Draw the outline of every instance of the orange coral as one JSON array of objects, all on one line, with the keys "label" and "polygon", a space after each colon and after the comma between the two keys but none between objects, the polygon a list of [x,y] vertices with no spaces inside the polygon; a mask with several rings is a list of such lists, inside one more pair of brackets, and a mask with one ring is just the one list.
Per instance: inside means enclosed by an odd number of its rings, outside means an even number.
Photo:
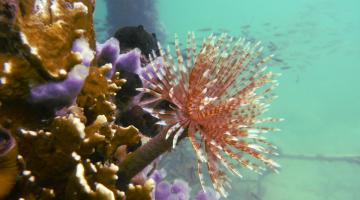
[{"label": "orange coral", "polygon": [[93,2],[90,0],[84,0],[80,2],[74,2],[70,5],[68,1],[63,0],[49,1],[46,3],[29,0],[21,0],[18,4],[20,14],[18,14],[16,24],[19,30],[20,36],[23,44],[27,46],[34,58],[39,60],[49,75],[55,78],[64,77],[66,74],[72,67],[80,62],[78,55],[71,51],[72,43],[75,39],[83,36],[90,42],[90,46],[93,50],[95,46],[94,32],[92,24],[92,15],[94,8]]}]

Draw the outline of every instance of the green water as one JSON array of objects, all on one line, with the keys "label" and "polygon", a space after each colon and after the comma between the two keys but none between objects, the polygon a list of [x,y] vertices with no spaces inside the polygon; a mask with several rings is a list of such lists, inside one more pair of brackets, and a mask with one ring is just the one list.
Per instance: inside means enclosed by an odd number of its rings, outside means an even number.
[{"label": "green water", "polygon": [[[282,154],[276,159],[282,166],[279,174],[271,174],[262,177],[238,179],[233,179],[233,188],[228,199],[239,200],[360,200],[360,162],[353,163],[331,159],[327,161],[319,159],[288,159],[283,155],[303,155],[307,156],[320,155],[331,157],[360,156],[360,85],[359,81],[360,71],[360,0],[270,0],[266,1],[258,0],[249,1],[239,0],[158,0],[156,6],[159,16],[159,21],[168,35],[167,40],[172,40],[175,31],[181,36],[190,30],[195,31],[198,37],[208,34],[197,30],[211,27],[211,32],[221,32],[225,31],[234,36],[244,36],[251,39],[261,40],[265,47],[271,48],[276,57],[279,61],[272,64],[269,69],[283,74],[279,79],[280,85],[276,91],[280,98],[272,105],[269,114],[286,119],[277,126],[283,130],[278,133],[268,135],[279,148]],[[95,14],[96,19],[104,19],[106,15],[105,1],[97,0],[98,7]],[[104,38],[107,34],[98,30],[98,36]],[[100,21],[97,27],[102,26]]]}]

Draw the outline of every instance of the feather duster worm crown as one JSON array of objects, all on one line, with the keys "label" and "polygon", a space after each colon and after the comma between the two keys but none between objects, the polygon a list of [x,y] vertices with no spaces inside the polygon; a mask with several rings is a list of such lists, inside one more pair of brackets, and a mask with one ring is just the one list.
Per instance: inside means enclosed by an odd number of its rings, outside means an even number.
[{"label": "feather duster worm crown", "polygon": [[[273,78],[277,75],[271,72],[267,72],[264,66],[272,57],[272,55],[262,58],[262,48],[259,43],[252,44],[244,39],[240,39],[236,41],[224,34],[219,37],[212,35],[205,39],[200,50],[197,50],[194,33],[188,33],[187,47],[184,60],[180,49],[177,34],[175,38],[175,46],[176,58],[172,57],[169,46],[165,53],[159,44],[161,58],[153,58],[150,64],[142,75],[145,84],[145,88],[138,88],[139,91],[150,93],[154,98],[142,101],[143,107],[161,120],[159,124],[164,125],[164,130],[167,138],[173,138],[173,148],[181,136],[188,136],[198,158],[198,171],[201,184],[205,186],[202,171],[203,163],[207,165],[208,173],[215,189],[223,195],[227,195],[224,186],[230,186],[228,178],[224,169],[235,175],[242,176],[238,170],[239,165],[259,173],[267,167],[275,170],[280,166],[268,157],[274,153],[275,146],[266,141],[262,134],[269,131],[277,131],[272,127],[259,124],[279,121],[282,119],[270,118],[257,118],[266,111],[269,104],[275,97],[271,92],[278,84]],[[150,108],[155,103],[163,100],[171,103],[170,109],[164,110]]]}]

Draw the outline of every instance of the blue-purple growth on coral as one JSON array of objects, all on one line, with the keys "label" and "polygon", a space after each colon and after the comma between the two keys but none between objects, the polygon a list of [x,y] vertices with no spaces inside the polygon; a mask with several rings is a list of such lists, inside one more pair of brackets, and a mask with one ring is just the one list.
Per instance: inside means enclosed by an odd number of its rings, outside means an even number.
[{"label": "blue-purple growth on coral", "polygon": [[34,103],[41,103],[54,108],[61,108],[67,105],[71,105],[81,90],[84,82],[88,74],[88,67],[80,64],[73,67],[73,68],[69,73],[67,77],[64,81],[56,82],[51,82],[44,84],[39,85],[31,88],[31,94],[30,101]]},{"label": "blue-purple growth on coral", "polygon": [[[190,199],[190,195],[191,189],[186,181],[179,179],[175,179],[172,184],[166,180],[164,180],[166,176],[166,171],[163,169],[159,170],[155,170],[153,174],[149,177],[151,178],[156,182],[156,186],[154,192],[154,196],[155,200],[188,200]],[[210,188],[205,188],[205,191],[201,190],[197,193],[194,199],[195,200],[218,200],[220,199],[220,195]]]},{"label": "blue-purple growth on coral", "polygon": [[166,169],[162,169],[158,170],[155,170],[150,177],[151,178],[157,183],[155,184],[161,183],[159,182],[163,181],[167,174],[165,170]]},{"label": "blue-purple growth on coral", "polygon": [[187,182],[184,181],[179,179],[174,180],[172,184],[165,180],[164,179],[166,176],[166,171],[163,169],[159,170],[155,170],[153,174],[149,177],[151,178],[156,182],[156,186],[154,192],[154,196],[155,200],[187,200],[189,199],[190,191],[191,190]]},{"label": "blue-purple growth on coral", "polygon": [[88,67],[89,67],[91,63],[94,58],[94,53],[91,49],[88,42],[85,38],[78,38],[73,42],[72,47],[72,51],[80,54],[82,63],[75,66],[68,74],[66,79],[62,81],[50,82],[32,87],[30,93],[30,102],[35,103],[40,103],[46,106],[58,109],[68,105],[72,104],[78,94],[81,90],[85,80],[88,75],[89,71]]},{"label": "blue-purple growth on coral", "polygon": [[118,40],[114,38],[110,38],[102,44],[98,43],[96,44],[97,58],[97,63],[100,67],[101,66],[105,64],[110,63],[114,65],[116,60],[118,57],[120,53],[120,49]]},{"label": "blue-purple growth on coral", "polygon": [[187,182],[177,179],[175,180],[174,180],[173,184],[171,184],[167,181],[162,181],[158,183],[155,189],[155,199],[158,200],[188,200],[190,195],[190,190],[191,190]]},{"label": "blue-purple growth on coral", "polygon": [[121,54],[117,59],[115,65],[116,70],[124,70],[135,74],[139,74],[141,70],[141,64],[140,60],[141,52],[139,49],[136,48],[124,54]]},{"label": "blue-purple growth on coral", "polygon": [[114,72],[119,71],[124,71],[122,70],[135,74],[139,74],[141,70],[141,64],[140,60],[141,52],[139,49],[134,49],[124,54],[120,54],[120,48],[118,40],[114,38],[110,38],[102,44],[98,43],[97,44],[96,48],[97,54],[97,63],[100,67],[101,66],[105,64],[112,64],[113,67],[111,71],[108,75],[109,79],[113,74]]},{"label": "blue-purple growth on coral", "polygon": [[205,188],[205,191],[201,190],[198,192],[195,198],[195,200],[218,200],[220,199],[220,195],[213,190],[214,189],[209,188]]}]

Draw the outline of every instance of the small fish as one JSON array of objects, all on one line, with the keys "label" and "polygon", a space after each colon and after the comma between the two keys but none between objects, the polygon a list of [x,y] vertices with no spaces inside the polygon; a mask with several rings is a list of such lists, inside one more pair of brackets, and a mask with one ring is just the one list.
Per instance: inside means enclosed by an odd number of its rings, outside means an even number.
[{"label": "small fish", "polygon": [[224,33],[221,32],[213,32],[213,35],[218,36],[219,36]]},{"label": "small fish", "polygon": [[262,25],[267,26],[268,26],[272,23],[269,22],[267,22]]},{"label": "small fish", "polygon": [[171,46],[174,46],[176,44],[173,42],[168,42],[167,44]]},{"label": "small fish", "polygon": [[327,54],[333,54],[334,53],[339,49],[335,47],[336,48],[330,48],[327,52]]},{"label": "small fish", "polygon": [[249,31],[247,30],[242,30],[241,33],[242,35],[247,37],[249,35]]},{"label": "small fish", "polygon": [[288,33],[291,34],[297,33],[297,30],[289,30]]},{"label": "small fish", "polygon": [[202,32],[207,32],[212,31],[212,28],[208,28],[210,27],[206,28],[202,28],[197,30],[197,31]]},{"label": "small fish", "polygon": [[247,41],[251,43],[255,43],[257,40],[253,37],[249,37],[248,36]]},{"label": "small fish", "polygon": [[261,199],[258,195],[253,192],[250,193],[252,197],[256,200],[261,200]]},{"label": "small fish", "polygon": [[274,43],[273,42],[269,42],[268,46],[266,47],[268,47],[270,51],[274,51],[277,50],[277,45]]},{"label": "small fish", "polygon": [[243,29],[247,29],[251,27],[250,25],[245,25],[240,27]]},{"label": "small fish", "polygon": [[280,68],[282,70],[287,70],[292,68],[289,66],[285,66]]},{"label": "small fish", "polygon": [[227,33],[230,32],[228,29],[221,28],[217,29],[221,32]]},{"label": "small fish", "polygon": [[[175,46],[175,42],[169,42],[168,45]],[[184,43],[179,43],[179,46],[182,46],[183,44]]]},{"label": "small fish", "polygon": [[281,33],[275,33],[274,36],[279,37],[284,35]]},{"label": "small fish", "polygon": [[297,74],[295,82],[298,83],[300,82],[300,76],[301,75]]},{"label": "small fish", "polygon": [[283,60],[279,58],[273,57],[272,60],[276,62],[283,63]]}]

